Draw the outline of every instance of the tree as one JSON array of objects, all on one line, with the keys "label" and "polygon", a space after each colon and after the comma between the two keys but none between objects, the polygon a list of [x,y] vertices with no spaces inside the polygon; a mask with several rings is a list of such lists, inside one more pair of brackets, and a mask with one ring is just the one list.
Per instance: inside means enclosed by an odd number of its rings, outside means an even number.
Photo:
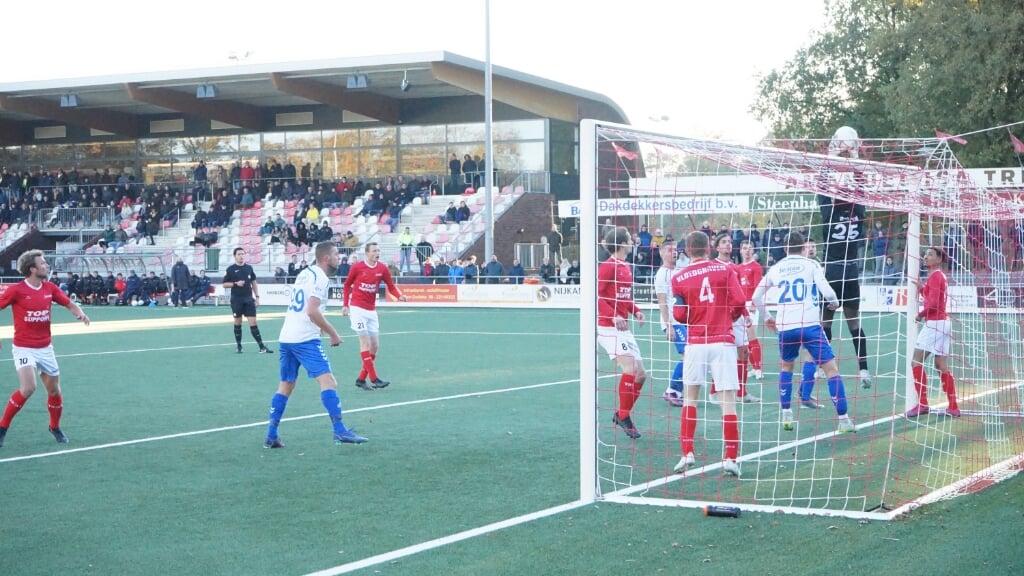
[{"label": "tree", "polygon": [[[949,133],[965,133],[1024,119],[1024,3],[1017,0],[830,0],[826,12],[829,25],[781,69],[764,76],[760,84],[760,92],[752,110],[760,118],[769,122],[776,138],[826,138],[842,125],[850,125],[866,138],[932,136],[936,128]],[[1017,162],[1004,130],[971,137],[967,146],[954,151],[965,165],[991,166]]]}]

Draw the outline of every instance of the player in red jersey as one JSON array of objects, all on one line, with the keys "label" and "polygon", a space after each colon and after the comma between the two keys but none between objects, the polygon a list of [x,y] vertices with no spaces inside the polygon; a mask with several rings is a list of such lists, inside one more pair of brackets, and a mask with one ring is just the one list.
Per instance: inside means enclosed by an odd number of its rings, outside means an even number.
[{"label": "player in red jersey", "polygon": [[692,262],[683,270],[672,277],[672,292],[676,299],[673,315],[676,321],[687,325],[687,345],[684,362],[684,381],[685,391],[680,430],[682,457],[674,468],[677,473],[683,472],[697,462],[693,453],[693,438],[697,421],[697,398],[709,370],[717,384],[723,416],[723,435],[725,442],[725,451],[722,469],[724,473],[739,477],[740,471],[738,463],[739,435],[735,401],[739,384],[736,369],[737,357],[733,324],[738,318],[746,315],[745,296],[735,272],[724,262],[709,259],[709,237],[701,231],[693,231],[687,237],[686,246]]},{"label": "player in red jersey", "polygon": [[403,302],[407,299],[397,288],[387,267],[379,262],[380,248],[376,242],[367,242],[364,249],[365,253],[364,259],[352,265],[343,285],[343,302],[342,315],[350,316],[352,328],[359,336],[362,367],[355,384],[366,391],[386,387],[391,383],[378,377],[374,363],[379,347],[379,323],[376,307],[376,302],[379,286],[383,282],[392,296]]},{"label": "player in red jersey", "polygon": [[740,249],[742,263],[736,266],[736,270],[747,301],[747,307],[751,322],[747,328],[747,346],[749,350],[749,361],[753,369],[752,376],[760,381],[763,377],[763,352],[755,328],[758,322],[752,300],[753,293],[763,277],[763,268],[758,260],[756,252],[751,241],[742,241]]},{"label": "player in red jersey", "polygon": [[0,446],[2,446],[12,419],[36,390],[36,371],[48,394],[47,406],[50,418],[49,430],[58,443],[67,443],[68,439],[60,428],[60,420],[63,408],[58,366],[52,345],[51,330],[51,306],[54,302],[67,308],[75,317],[87,325],[91,322],[87,315],[54,284],[47,281],[50,272],[49,266],[40,250],[29,250],[21,255],[17,262],[18,270],[26,279],[22,282],[9,286],[0,296],[0,309],[12,306],[14,326],[12,353],[19,381],[19,389],[12,394],[0,420]]},{"label": "player in red jersey", "polygon": [[944,251],[932,246],[926,250],[923,261],[929,272],[925,283],[916,282],[925,303],[916,320],[924,320],[924,325],[918,335],[912,359],[912,369],[915,387],[919,397],[919,404],[906,413],[907,418],[915,418],[929,413],[927,386],[927,379],[923,364],[924,360],[930,355],[934,355],[934,364],[940,375],[941,386],[948,399],[947,414],[953,417],[960,417],[954,378],[949,368],[948,357],[950,353],[952,324],[947,314],[948,282],[943,270],[947,257]]},{"label": "player in red jersey", "polygon": [[[746,387],[748,374],[747,365],[749,357],[748,338],[754,330],[749,314],[750,305],[748,304],[748,314],[736,319],[733,325],[733,331],[737,353],[736,369],[739,387],[737,396],[743,403],[755,403],[760,402],[760,398],[748,392]],[[749,266],[744,268],[732,262],[730,257],[733,249],[732,237],[730,233],[724,232],[715,236],[714,244],[718,257],[718,261],[725,263],[736,274],[748,303],[752,296],[756,283],[747,291],[744,281],[749,282],[753,275],[753,269]],[[711,397],[713,402],[717,401],[716,385],[712,381],[711,390]],[[761,271],[758,265],[756,277],[759,283],[761,276]],[[741,276],[741,270],[748,276]]]},{"label": "player in red jersey", "polygon": [[597,282],[597,303],[598,307],[597,330],[597,342],[618,365],[622,372],[618,385],[619,406],[613,417],[613,424],[621,427],[630,438],[639,438],[640,434],[631,420],[631,411],[647,378],[639,348],[629,328],[628,317],[633,316],[642,326],[645,314],[634,303],[632,295],[633,277],[629,264],[624,261],[633,244],[629,231],[622,227],[615,227],[605,234],[603,244],[610,256],[598,265]]}]

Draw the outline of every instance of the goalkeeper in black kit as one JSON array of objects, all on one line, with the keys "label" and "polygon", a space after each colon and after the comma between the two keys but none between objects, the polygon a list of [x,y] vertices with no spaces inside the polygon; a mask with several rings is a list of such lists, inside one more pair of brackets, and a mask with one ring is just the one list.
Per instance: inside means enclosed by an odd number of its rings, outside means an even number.
[{"label": "goalkeeper in black kit", "polygon": [[[844,316],[855,347],[859,368],[859,377],[862,387],[870,389],[872,382],[867,362],[866,337],[859,320],[860,295],[860,265],[859,254],[865,243],[865,220],[866,214],[864,206],[818,194],[818,203],[822,218],[825,272],[825,276],[840,301]],[[835,311],[822,306],[822,324],[827,338],[831,343],[833,336],[832,327]]]}]

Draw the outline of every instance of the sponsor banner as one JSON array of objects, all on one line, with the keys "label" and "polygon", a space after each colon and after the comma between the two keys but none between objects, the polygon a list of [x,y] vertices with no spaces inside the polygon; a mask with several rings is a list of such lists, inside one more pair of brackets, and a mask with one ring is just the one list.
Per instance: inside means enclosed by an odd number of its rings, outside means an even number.
[{"label": "sponsor banner", "polygon": [[[904,310],[908,303],[908,290],[906,286],[875,286],[861,286],[861,308],[867,311],[896,312]],[[950,286],[948,293],[948,304],[947,311],[952,312],[963,312],[976,311],[980,308],[989,307],[995,307],[979,300],[979,289],[974,286]]]},{"label": "sponsor banner", "polygon": [[[414,303],[453,303],[458,301],[458,286],[453,285],[401,284],[399,288],[403,295],[407,297],[407,302]],[[386,295],[388,302],[395,302],[398,300],[388,293]]]},{"label": "sponsor banner", "polygon": [[532,307],[578,308],[580,303],[580,285],[568,285],[546,284],[468,285],[464,284],[456,286],[458,293],[457,302],[461,305]]},{"label": "sponsor banner", "polygon": [[751,211],[785,211],[789,212],[796,211],[818,211],[818,204],[815,195],[811,194],[793,194],[754,194],[751,198]]},{"label": "sponsor banner", "polygon": [[633,215],[649,215],[673,213],[709,214],[736,213],[749,212],[749,196],[717,196],[707,195],[691,196],[644,197],[638,198],[597,199],[597,217]]},{"label": "sponsor banner", "polygon": [[557,202],[558,216],[561,218],[578,218],[581,214],[581,200],[566,200]]},{"label": "sponsor banner", "polygon": [[[289,305],[291,298],[291,286],[287,284],[260,284],[259,289],[261,306],[270,305]],[[223,295],[223,286],[215,286],[215,291],[218,287],[221,291],[221,295]]]}]

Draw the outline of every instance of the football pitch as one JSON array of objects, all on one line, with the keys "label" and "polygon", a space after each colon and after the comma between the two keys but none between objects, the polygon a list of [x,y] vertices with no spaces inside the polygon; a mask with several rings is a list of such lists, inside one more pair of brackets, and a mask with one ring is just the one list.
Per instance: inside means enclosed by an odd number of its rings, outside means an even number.
[{"label": "football pitch", "polygon": [[[337,312],[328,315],[346,340],[339,348],[329,348],[347,424],[371,440],[363,445],[334,445],[315,382],[301,377],[281,425],[282,450],[264,450],[265,417],[278,380],[277,356],[258,355],[247,329],[243,329],[244,354],[235,354],[228,309],[222,307],[191,309],[88,308],[93,326],[73,325],[66,311],[55,310],[55,346],[61,367],[65,409],[62,427],[72,442],[59,447],[49,434],[42,389],[16,417],[0,452],[0,574],[198,574],[237,575],[374,574],[570,574],[742,573],[783,574],[864,573],[897,569],[904,574],[967,573],[1016,574],[1024,562],[1015,534],[1024,523],[1024,482],[1020,475],[979,493],[929,505],[898,521],[882,522],[756,513],[734,518],[704,518],[696,510],[608,504],[575,505],[579,492],[578,311],[386,307],[381,312],[382,337],[377,366],[391,387],[366,393],[352,385],[358,369],[358,340]],[[0,358],[0,396],[6,400],[16,384],[6,336]],[[275,349],[282,309],[261,308],[260,327],[269,346]],[[659,395],[665,382],[656,380],[644,390]],[[765,399],[775,398],[766,377]]]}]

